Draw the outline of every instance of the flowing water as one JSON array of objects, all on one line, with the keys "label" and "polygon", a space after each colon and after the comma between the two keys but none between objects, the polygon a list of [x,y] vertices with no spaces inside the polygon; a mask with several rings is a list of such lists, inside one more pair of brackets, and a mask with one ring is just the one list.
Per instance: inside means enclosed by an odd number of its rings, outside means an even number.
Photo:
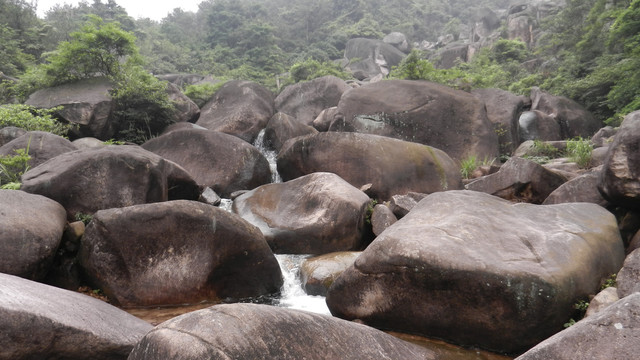
[{"label": "flowing water", "polygon": [[274,151],[267,148],[264,143],[265,129],[262,129],[256,138],[253,145],[255,147],[263,154],[269,163],[271,171],[272,177],[272,183],[281,183],[282,179],[279,174],[277,170],[277,153]]}]

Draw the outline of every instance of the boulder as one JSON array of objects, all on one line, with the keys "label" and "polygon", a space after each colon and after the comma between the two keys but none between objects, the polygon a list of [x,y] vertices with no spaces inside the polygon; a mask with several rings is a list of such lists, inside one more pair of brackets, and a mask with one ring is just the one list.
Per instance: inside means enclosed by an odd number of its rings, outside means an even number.
[{"label": "boulder", "polygon": [[106,140],[112,138],[116,131],[113,124],[109,122],[112,109],[112,99],[110,93],[114,85],[106,78],[91,78],[50,88],[41,89],[30,95],[25,104],[39,108],[50,108],[62,106],[62,110],[58,111],[59,116],[67,122],[80,125],[75,133],[80,137],[88,136]]},{"label": "boulder", "polygon": [[534,111],[527,111],[522,113],[519,117],[518,121],[519,137],[520,141],[534,140],[551,141],[561,140],[561,128],[556,119],[540,111]]},{"label": "boulder", "polygon": [[379,235],[387,228],[399,220],[388,206],[384,204],[376,204],[373,209],[370,220],[372,226],[372,230],[375,236]]},{"label": "boulder", "polygon": [[46,275],[52,263],[61,240],[66,223],[66,213],[63,207],[59,204],[42,196],[29,194],[22,191],[6,190],[0,190],[0,272],[14,275],[33,280],[42,280]]},{"label": "boulder", "polygon": [[624,250],[614,215],[597,205],[580,203],[545,206],[512,203],[487,194],[469,191],[450,191],[432,194],[424,199],[407,215],[378,236],[356,260],[354,264],[335,280],[327,295],[327,303],[333,315],[347,319],[358,319],[373,327],[443,339],[464,345],[475,346],[499,352],[514,353],[525,350],[560,330],[572,314],[574,302],[596,292],[602,280],[619,269],[624,259]]},{"label": "boulder", "polygon": [[598,293],[590,302],[585,314],[585,318],[594,315],[607,307],[615,302],[619,300],[617,292],[617,288],[613,287],[607,287]]},{"label": "boulder", "polygon": [[449,69],[455,66],[460,62],[467,62],[469,59],[469,44],[458,42],[452,42],[446,44],[436,52],[435,56],[432,58],[434,62],[435,67],[439,69]]},{"label": "boulder", "polygon": [[302,82],[287,86],[275,99],[275,107],[276,111],[287,114],[303,124],[310,125],[315,119],[324,109],[337,106],[340,99],[343,93],[351,88],[345,81],[334,76],[330,75],[314,79],[310,81]]},{"label": "boulder", "polygon": [[216,131],[191,129],[176,130],[150,140],[143,144],[143,148],[177,164],[186,170],[201,188],[209,187],[222,196],[227,197],[234,191],[249,189],[271,182],[271,171],[268,162],[259,150],[237,137]]},{"label": "boulder", "polygon": [[327,132],[294,139],[288,142],[278,155],[277,162],[278,171],[285,181],[316,172],[330,172],[335,173],[355,187],[359,188],[366,184],[371,184],[368,194],[377,200],[389,200],[394,194],[405,194],[410,191],[428,193],[450,189],[462,189],[460,172],[457,164],[443,151],[421,144],[368,134]]},{"label": "boulder", "polygon": [[621,269],[616,276],[617,293],[620,298],[623,298],[636,292],[640,292],[640,250],[636,249],[627,256]]},{"label": "boulder", "polygon": [[598,130],[602,128],[602,122],[582,106],[569,98],[551,95],[542,91],[538,87],[533,87],[531,93],[532,104],[531,109],[540,111],[554,118],[560,126],[560,137],[563,139],[578,137],[591,138]]},{"label": "boulder", "polygon": [[346,92],[342,97],[338,106],[338,111],[330,128],[331,131],[347,131],[380,135],[428,145],[440,149],[456,160],[461,160],[471,155],[481,158],[495,158],[498,154],[498,139],[493,127],[487,116],[484,102],[469,93],[426,81],[390,80],[364,86]]},{"label": "boulder", "polygon": [[56,201],[66,208],[68,220],[74,220],[77,214],[92,214],[98,210],[178,199],[198,199],[200,192],[199,187],[187,172],[179,166],[137,146],[120,145],[94,149],[78,150],[64,153],[26,172],[22,177],[22,191],[45,196]]},{"label": "boulder", "polygon": [[611,142],[612,142],[614,137],[618,131],[618,128],[614,128],[611,126],[606,126],[594,134],[591,138],[591,142],[595,148],[604,147],[608,147]]},{"label": "boulder", "polygon": [[83,149],[101,148],[106,146],[108,145],[104,142],[98,139],[91,137],[83,137],[85,138],[80,138],[73,141],[72,142],[76,149],[82,150]]},{"label": "boulder", "polygon": [[279,152],[287,140],[300,136],[316,134],[318,131],[314,128],[298,121],[294,118],[282,112],[277,112],[270,120],[265,129],[264,139],[264,143],[267,148]]},{"label": "boulder", "polygon": [[600,176],[600,171],[594,170],[596,171],[591,171],[568,181],[557,188],[544,200],[543,204],[546,205],[575,202],[585,202],[597,204],[606,208],[609,204],[600,194],[597,187]]},{"label": "boulder", "polygon": [[319,131],[324,132],[328,131],[330,126],[333,121],[334,117],[337,112],[337,107],[332,107],[324,110],[319,114],[313,122],[312,125],[315,129]]},{"label": "boulder", "polygon": [[392,212],[398,219],[403,217],[409,213],[417,204],[420,201],[428,195],[426,194],[410,192],[406,195],[394,195],[389,202],[389,207]]},{"label": "boulder", "polygon": [[540,343],[522,355],[515,360],[540,360],[555,359],[559,360],[580,359],[600,359],[621,360],[636,359],[640,351],[640,319],[637,315],[640,311],[640,293],[636,293],[628,297],[621,299],[594,315],[577,322],[576,324]]},{"label": "boulder", "polygon": [[361,252],[334,252],[306,259],[301,265],[299,270],[302,285],[308,295],[313,295],[326,296],[327,291],[335,279],[345,270],[352,265]]},{"label": "boulder", "polygon": [[493,127],[494,131],[498,137],[499,147],[499,151],[501,155],[509,155],[513,152],[520,142],[518,130],[518,123],[519,117],[525,107],[530,104],[530,99],[523,96],[519,96],[500,89],[474,89],[471,93],[483,101],[486,106],[487,116]]},{"label": "boulder", "polygon": [[406,55],[395,47],[380,40],[361,38],[354,38],[347,41],[345,49],[345,58],[350,61],[348,68],[358,80],[363,80],[367,78],[372,78],[380,74],[384,76],[388,75],[392,68],[399,65]]},{"label": "boulder", "polygon": [[250,304],[224,304],[189,313],[172,319],[161,324],[149,332],[133,350],[128,360],[193,359],[304,359],[310,360],[331,359],[355,360],[368,359],[435,359],[434,354],[430,351],[366,326],[328,316],[264,305]]},{"label": "boulder", "polygon": [[391,32],[383,38],[383,42],[393,46],[402,52],[406,54],[410,51],[410,47],[406,37],[403,33],[399,32]]},{"label": "boulder", "polygon": [[540,204],[555,190],[566,182],[566,178],[554,172],[553,172],[534,162],[523,158],[512,157],[501,167],[499,171],[493,174],[479,178],[467,184],[465,189],[488,193],[508,200]]},{"label": "boulder", "polygon": [[200,110],[197,104],[190,99],[190,98],[183,94],[179,87],[172,83],[169,83],[167,87],[168,96],[175,109],[175,122],[177,123],[186,122],[195,123],[198,119],[200,115]]},{"label": "boulder", "polygon": [[27,131],[23,129],[16,127],[10,126],[8,127],[0,128],[0,147],[17,138],[25,134]]},{"label": "boulder", "polygon": [[609,148],[608,154],[605,160],[601,174],[600,182],[598,187],[604,197],[613,204],[637,210],[640,209],[640,111],[629,113],[624,119],[619,130]]},{"label": "boulder", "polygon": [[263,129],[274,114],[274,97],[271,92],[259,84],[249,81],[241,81],[237,80],[227,82],[216,92],[213,98],[202,108],[200,116],[196,124],[205,128],[233,135],[252,144],[259,132]]},{"label": "boulder", "polygon": [[139,306],[173,305],[230,298],[239,299],[277,293],[282,285],[282,277],[278,263],[258,229],[236,216],[213,206],[191,201],[180,200],[98,211],[86,229],[79,253],[79,261],[87,277],[93,285],[103,290],[110,300],[124,307]]},{"label": "boulder", "polygon": [[15,150],[23,149],[27,150],[31,158],[28,163],[31,168],[35,167],[54,157],[66,152],[77,150],[77,148],[68,140],[60,136],[48,132],[36,131],[26,133],[20,137],[0,147],[0,156],[15,155]]},{"label": "boulder", "polygon": [[132,349],[152,327],[150,324],[97,299],[74,292],[65,290],[4,274],[0,274],[0,348],[0,359],[68,359],[125,360]]},{"label": "boulder", "polygon": [[264,185],[235,199],[232,207],[233,211],[260,229],[264,235],[274,253],[300,254],[321,254],[338,251],[356,250],[363,246],[366,208],[370,200],[367,195],[333,173],[314,173],[283,183]]}]

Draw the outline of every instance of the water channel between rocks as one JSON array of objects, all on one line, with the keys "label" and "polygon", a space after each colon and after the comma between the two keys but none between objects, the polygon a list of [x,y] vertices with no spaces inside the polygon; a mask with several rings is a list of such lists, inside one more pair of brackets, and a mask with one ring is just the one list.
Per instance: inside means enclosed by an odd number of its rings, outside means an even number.
[{"label": "water channel between rocks", "polygon": [[[326,304],[325,297],[308,295],[304,290],[299,275],[300,266],[309,255],[276,254],[275,256],[280,266],[284,282],[279,296],[250,300],[252,302],[265,303],[276,306],[327,315],[331,314]],[[441,341],[405,334],[390,332],[390,334],[406,341],[411,342],[434,351],[438,360],[508,360],[513,358],[484,351],[464,348]],[[212,306],[217,303],[211,302],[175,307],[126,309],[131,314],[155,325],[180,315]],[[268,160],[272,174],[272,183],[278,183],[283,182],[277,170],[276,160],[277,154],[264,146],[264,130],[262,130],[253,144]],[[233,201],[229,199],[223,199],[219,207],[231,212]]]}]

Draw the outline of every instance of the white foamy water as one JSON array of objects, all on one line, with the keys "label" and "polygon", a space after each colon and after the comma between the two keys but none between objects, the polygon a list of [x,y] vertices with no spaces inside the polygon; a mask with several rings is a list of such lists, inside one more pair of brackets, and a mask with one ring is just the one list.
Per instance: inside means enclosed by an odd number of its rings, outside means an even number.
[{"label": "white foamy water", "polygon": [[284,280],[280,298],[277,301],[277,306],[294,309],[302,310],[320,314],[331,315],[325,301],[325,297],[321,296],[317,296],[307,295],[302,287],[299,277],[299,269],[302,263],[309,255],[276,254],[276,257],[280,265]]},{"label": "white foamy water", "polygon": [[253,146],[257,148],[265,157],[269,163],[270,168],[272,176],[272,183],[281,183],[282,179],[279,174],[277,170],[277,154],[275,151],[267,149],[264,144],[265,129],[262,129],[254,142]]}]

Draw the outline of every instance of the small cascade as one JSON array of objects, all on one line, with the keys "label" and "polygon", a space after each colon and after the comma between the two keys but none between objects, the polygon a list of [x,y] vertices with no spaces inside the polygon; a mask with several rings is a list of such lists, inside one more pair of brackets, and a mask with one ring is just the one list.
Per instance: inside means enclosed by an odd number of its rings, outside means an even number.
[{"label": "small cascade", "polygon": [[253,146],[257,148],[265,157],[269,163],[272,176],[272,183],[281,183],[282,179],[279,174],[277,170],[277,154],[275,151],[267,149],[264,143],[265,129],[262,129],[254,142]]},{"label": "small cascade", "polygon": [[280,265],[284,280],[284,283],[281,292],[280,298],[276,300],[276,305],[282,307],[307,311],[321,314],[330,315],[330,312],[326,304],[325,297],[308,295],[305,293],[298,275],[301,264],[309,256],[307,255],[276,254],[276,257]]}]

